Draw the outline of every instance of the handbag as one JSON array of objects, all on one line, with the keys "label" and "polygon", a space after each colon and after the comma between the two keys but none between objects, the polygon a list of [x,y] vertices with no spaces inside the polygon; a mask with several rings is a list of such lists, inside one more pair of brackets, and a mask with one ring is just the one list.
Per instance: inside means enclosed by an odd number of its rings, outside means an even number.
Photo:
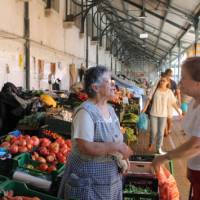
[{"label": "handbag", "polygon": [[152,107],[153,101],[154,96],[157,89],[158,88],[156,88],[150,100],[146,110],[145,113],[146,114],[149,116],[150,116],[150,112]]}]

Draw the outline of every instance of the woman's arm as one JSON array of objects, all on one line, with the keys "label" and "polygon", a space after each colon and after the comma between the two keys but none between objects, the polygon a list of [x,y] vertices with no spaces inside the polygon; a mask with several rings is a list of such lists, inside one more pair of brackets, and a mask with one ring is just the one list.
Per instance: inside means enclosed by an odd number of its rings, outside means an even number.
[{"label": "woman's arm", "polygon": [[177,148],[171,151],[170,151],[166,154],[161,156],[157,156],[153,161],[153,165],[156,170],[159,169],[160,165],[170,160],[181,158],[186,158],[192,157],[198,154],[200,154],[200,138],[198,137],[193,136],[186,142]]},{"label": "woman's arm", "polygon": [[181,118],[182,115],[179,109],[179,105],[178,107],[177,103],[176,103],[172,104],[172,105],[176,111],[179,115]]},{"label": "woman's arm", "polygon": [[85,140],[81,139],[76,139],[77,143],[77,148],[78,146],[79,151],[85,154],[92,156],[99,156],[112,155],[116,153],[120,153],[123,155],[124,159],[126,159],[132,155],[133,153],[131,149],[124,143],[103,142],[89,142]]},{"label": "woman's arm", "polygon": [[181,96],[180,89],[178,87],[175,92],[175,93],[177,97],[179,107],[180,105],[181,107]]}]

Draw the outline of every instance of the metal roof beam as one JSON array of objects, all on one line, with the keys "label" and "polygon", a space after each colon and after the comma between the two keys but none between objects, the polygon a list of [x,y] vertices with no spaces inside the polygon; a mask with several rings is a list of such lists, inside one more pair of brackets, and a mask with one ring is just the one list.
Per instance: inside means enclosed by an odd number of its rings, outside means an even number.
[{"label": "metal roof beam", "polygon": [[[159,31],[160,30],[156,27],[151,25],[151,24],[143,22],[145,25],[149,27]],[[163,34],[165,34],[173,39],[175,39],[177,38],[172,35],[168,33],[163,31]],[[124,15],[125,13],[119,9],[112,6],[113,7],[108,6],[110,9],[114,9],[118,11],[123,13]],[[128,15],[129,16],[134,20],[137,21],[141,21],[136,18],[136,17]],[[137,25],[130,21],[131,20],[130,18],[129,22],[130,23],[135,25],[136,27]],[[108,11],[112,12],[113,11],[109,10]],[[107,9],[104,8],[104,10],[107,10]]]},{"label": "metal roof beam", "polygon": [[[165,11],[163,22],[162,20],[159,33],[154,50],[154,54],[156,52],[157,48],[161,35],[163,28],[167,18],[168,13],[168,9]],[[171,0],[166,1],[168,2],[167,7],[167,8],[170,6],[171,2]]]},{"label": "metal roof beam", "polygon": [[[124,28],[122,33],[122,31],[118,31],[121,29],[116,29],[118,30],[115,30],[117,34],[118,32],[118,36],[120,33],[120,35],[129,39],[130,41],[135,43],[136,45],[141,46],[142,44],[138,42],[143,40],[139,38],[138,37],[139,36],[134,34],[136,36],[137,36],[136,39],[138,40],[133,40],[132,38],[128,37],[127,38],[127,34],[131,35],[132,36],[134,35],[133,34],[133,33],[132,33],[125,29]],[[148,42],[146,43],[154,47],[155,46],[151,43]],[[162,57],[163,56],[157,53],[158,55]],[[148,49],[148,51],[153,51],[150,49]]]},{"label": "metal roof beam", "polygon": [[[151,51],[145,52],[144,51],[144,49],[140,46],[139,46],[132,41],[131,40],[127,40],[122,42],[127,42],[125,43],[129,42],[127,43],[133,47],[137,48],[138,49],[144,54],[144,53],[152,57],[156,59],[160,59],[161,57],[161,55],[157,54],[153,54],[155,55],[151,54]],[[155,57],[158,56],[158,58]]]},{"label": "metal roof beam", "polygon": [[[154,42],[150,40],[146,41],[146,44],[151,45],[149,46],[155,47]],[[123,32],[124,30],[127,34],[132,35],[134,34],[130,32],[128,30],[124,29]],[[143,41],[143,39],[138,38],[137,39],[138,35],[136,34],[133,35],[136,36],[137,36],[135,39],[140,40],[138,41]],[[163,48],[158,47],[158,49],[164,52],[168,52],[167,51],[162,49]],[[152,50],[151,50],[152,52],[154,51]],[[149,41],[150,41],[150,42],[149,43]]]},{"label": "metal roof beam", "polygon": [[[127,47],[127,43],[129,46],[129,50],[132,46],[133,47],[139,51],[137,52],[141,52],[144,56],[144,49],[139,46],[136,45],[138,44],[136,44],[131,41],[126,39],[125,41],[123,37],[121,40],[123,46],[126,47]],[[145,54],[148,55],[152,58],[152,57],[156,59],[160,59],[158,58],[156,58],[154,54],[154,56],[148,52],[148,53]],[[130,53],[128,54],[130,54],[134,53],[132,52]]]},{"label": "metal roof beam", "polygon": [[[172,45],[173,43],[169,41],[164,38],[160,37],[160,41],[161,40],[167,43]],[[147,30],[144,31],[146,32],[153,36],[157,38],[158,36],[155,34]],[[142,30],[144,29],[138,25],[134,24],[134,26]]]},{"label": "metal roof beam", "polygon": [[[186,29],[187,30],[183,31],[177,39],[173,46],[172,46],[168,52],[172,51],[174,47],[178,44],[179,41],[181,41],[181,39],[186,33],[190,28],[190,27],[193,25],[189,24]],[[194,18],[198,18],[200,15],[200,7],[197,12],[197,15],[196,13]],[[163,56],[162,60],[165,59],[168,53],[166,54],[164,55],[166,56]],[[200,4],[197,5],[200,6]]]},{"label": "metal roof beam", "polygon": [[[155,44],[153,43],[155,42],[148,39],[148,41],[146,41],[146,43],[154,47],[156,46],[152,44]],[[144,40],[139,38],[138,37],[139,34],[135,32],[137,34],[131,33],[125,29],[123,29],[127,31],[126,32],[130,34],[135,34],[133,35],[137,36],[137,40],[138,38],[141,42],[142,41]],[[158,49],[164,52],[168,52],[168,51],[161,48],[162,47],[157,47]],[[127,22],[128,21],[124,18],[120,16],[117,16],[121,19],[125,21],[123,22]],[[117,26],[118,25],[114,26],[117,27]],[[110,20],[109,17],[108,19]],[[121,30],[121,27],[120,28]]]},{"label": "metal roof beam", "polygon": [[[187,13],[180,9],[174,6],[170,5],[168,6],[171,10],[172,9],[184,15],[190,17],[188,18],[193,18],[193,16],[192,15]],[[161,0],[157,0],[158,2],[162,4],[167,6],[168,5],[168,2],[165,2]]]},{"label": "metal roof beam", "polygon": [[[174,26],[175,27],[185,31],[187,30],[185,27],[181,26],[178,24],[170,20],[166,19],[166,22]],[[164,17],[159,15],[158,14],[151,11],[147,9],[145,9],[145,13],[146,12],[162,20],[164,20]],[[135,3],[130,0],[123,0],[126,2],[132,5],[133,6],[138,7],[136,8],[142,9],[142,6]]]}]

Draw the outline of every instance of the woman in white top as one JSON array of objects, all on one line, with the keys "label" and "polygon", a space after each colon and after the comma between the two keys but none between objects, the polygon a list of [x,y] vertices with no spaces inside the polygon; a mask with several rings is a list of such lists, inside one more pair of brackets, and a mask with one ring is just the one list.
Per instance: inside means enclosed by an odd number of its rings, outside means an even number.
[{"label": "woman in white top", "polygon": [[157,142],[156,147],[157,153],[161,154],[165,153],[161,149],[163,141],[164,131],[166,124],[167,118],[169,114],[170,108],[173,106],[179,114],[180,115],[181,115],[179,111],[177,106],[175,97],[172,91],[168,88],[169,84],[169,79],[164,75],[162,75],[155,92],[154,90],[150,97],[149,97],[147,102],[143,110],[143,112],[145,112],[151,99],[152,99],[152,105],[150,113],[150,136],[149,151],[152,151],[154,142],[155,135],[157,134]]},{"label": "woman in white top", "polygon": [[153,162],[153,165],[156,170],[159,170],[160,165],[168,161],[168,160],[186,157],[190,158],[188,162],[188,178],[191,183],[193,191],[193,196],[192,200],[200,200],[200,91],[195,88],[191,89],[191,85],[193,85],[192,80],[196,82],[197,87],[199,87],[200,81],[200,57],[193,57],[186,59],[182,66],[182,78],[180,84],[181,84],[180,88],[182,92],[188,95],[193,97],[192,101],[190,102],[188,112],[187,112],[183,122],[183,128],[184,132],[190,136],[189,140],[177,148],[171,151],[164,155],[156,157]]}]

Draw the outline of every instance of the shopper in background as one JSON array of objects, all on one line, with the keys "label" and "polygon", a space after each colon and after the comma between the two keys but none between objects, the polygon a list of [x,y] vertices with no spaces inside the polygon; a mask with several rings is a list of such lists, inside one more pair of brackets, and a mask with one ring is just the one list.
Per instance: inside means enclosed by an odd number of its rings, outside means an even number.
[{"label": "shopper in background", "polygon": [[156,170],[159,170],[160,165],[172,159],[185,158],[187,157],[190,158],[188,162],[188,178],[191,183],[193,191],[193,196],[192,200],[199,200],[200,196],[200,138],[200,82],[200,57],[192,57],[185,60],[182,65],[182,76],[180,84],[180,88],[183,93],[193,97],[192,101],[190,102],[188,111],[183,121],[183,126],[184,132],[190,136],[190,139],[180,146],[164,155],[156,157],[153,162],[153,165]]},{"label": "shopper in background", "polygon": [[146,111],[151,99],[152,99],[152,106],[150,112],[150,138],[149,149],[147,150],[152,151],[153,149],[154,140],[156,133],[157,135],[157,142],[156,147],[157,153],[162,154],[164,153],[161,148],[163,142],[164,130],[166,126],[167,118],[169,114],[169,108],[173,106],[181,117],[181,114],[178,109],[178,106],[176,102],[176,99],[172,91],[168,88],[169,86],[169,81],[168,77],[164,74],[163,73],[158,83],[156,90],[152,91],[146,103],[142,112],[146,112]]},{"label": "shopper in background", "polygon": [[122,200],[122,181],[117,159],[114,155],[119,152],[125,160],[133,153],[130,149],[123,141],[123,137],[120,131],[120,127],[118,119],[112,107],[107,104],[107,102],[114,94],[115,87],[111,79],[111,75],[107,68],[102,66],[96,66],[88,69],[85,74],[85,90],[90,98],[85,102],[75,111],[72,126],[72,138],[73,146],[64,174],[59,192],[59,197],[66,199],[72,199],[87,200],[91,199],[106,200]]},{"label": "shopper in background", "polygon": [[[166,69],[164,73],[169,79],[170,80],[169,87],[177,98],[179,107],[181,106],[181,97],[179,88],[177,86],[176,82],[172,79],[173,75],[173,73],[172,69],[168,68],[170,69]],[[171,133],[172,123],[173,111],[173,107],[170,107],[169,110],[169,115],[167,119],[167,124],[165,130],[165,136],[167,136]]]}]

